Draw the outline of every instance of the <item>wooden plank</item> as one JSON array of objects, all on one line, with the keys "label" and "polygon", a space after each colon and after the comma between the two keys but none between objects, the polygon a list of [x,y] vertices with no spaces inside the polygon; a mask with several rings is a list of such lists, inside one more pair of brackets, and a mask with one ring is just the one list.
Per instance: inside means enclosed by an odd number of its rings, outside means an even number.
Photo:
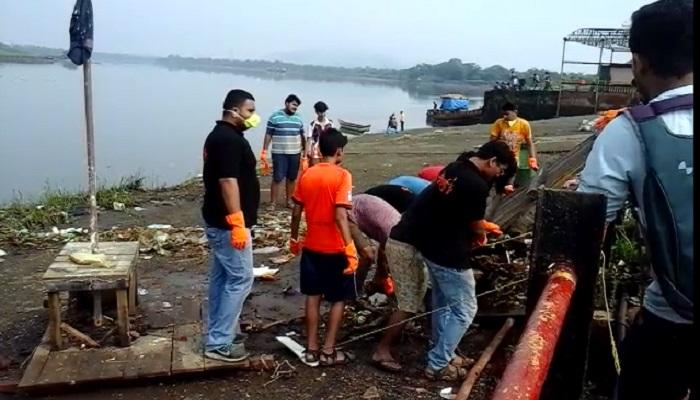
[{"label": "wooden plank", "polygon": [[[105,259],[107,262],[109,264],[120,261],[131,262],[135,261],[136,255],[134,254],[125,255],[121,254],[119,255],[106,255]],[[70,263],[81,268],[93,268],[97,270],[104,269],[108,269],[108,267],[91,267],[90,265],[86,265],[73,263],[70,259],[69,255],[59,255],[54,259],[54,262],[65,262]]]},{"label": "wooden plank", "polygon": [[124,277],[118,279],[107,281],[103,279],[91,279],[87,278],[67,280],[46,280],[44,283],[47,291],[86,291],[103,290],[126,289],[128,286],[128,278]]},{"label": "wooden plank", "polygon": [[48,357],[50,353],[50,346],[49,342],[50,338],[50,331],[47,329],[39,345],[34,350],[29,363],[24,371],[18,387],[21,392],[23,388],[33,386],[37,382],[48,360]]},{"label": "wooden plank", "polygon": [[124,378],[129,379],[155,377],[169,376],[171,370],[173,339],[172,341],[173,328],[166,328],[148,332],[150,333],[134,341],[128,349],[129,353],[124,371]]},{"label": "wooden plank", "polygon": [[203,350],[201,322],[175,326],[173,337],[173,344],[172,365],[171,370],[172,374],[195,372],[199,372],[204,371],[205,364]]},{"label": "wooden plank", "polygon": [[59,292],[48,292],[49,320],[49,335],[52,348],[57,349],[62,349],[62,339],[60,327],[61,321],[61,307],[59,295]]},{"label": "wooden plank", "polygon": [[73,348],[62,351],[52,351],[49,355],[49,357],[40,377],[37,382],[38,385],[49,385],[64,382],[70,382],[78,372],[80,368],[73,357],[76,353],[80,352],[80,350]]},{"label": "wooden plank", "polygon": [[541,170],[537,177],[531,181],[529,188],[520,190],[502,200],[497,209],[493,208],[486,218],[501,226],[504,231],[515,225],[523,216],[527,216],[534,207],[536,199],[536,189],[541,186],[558,189],[562,187],[565,181],[572,178],[583,168],[587,156],[592,148],[596,135],[592,134],[569,152],[555,160],[549,165]]},{"label": "wooden plank", "polygon": [[116,291],[117,309],[117,338],[121,346],[129,346],[130,342],[129,329],[130,331],[128,314],[129,315],[128,293],[126,289],[120,289]]},{"label": "wooden plank", "polygon": [[112,267],[96,267],[76,264],[69,261],[65,262],[60,261],[52,263],[47,269],[43,277],[44,280],[51,279],[67,279],[91,277],[105,279],[125,277],[130,273],[133,265],[133,261],[120,261],[115,262]]},{"label": "wooden plank", "polygon": [[138,296],[138,288],[137,269],[135,265],[130,275],[128,293],[129,311],[129,315],[133,316],[137,314]]},{"label": "wooden plank", "polygon": [[[107,255],[138,255],[139,242],[100,242],[98,245],[98,252]],[[68,242],[59,253],[59,255],[67,255],[75,252],[86,251],[90,251],[90,242]]]}]

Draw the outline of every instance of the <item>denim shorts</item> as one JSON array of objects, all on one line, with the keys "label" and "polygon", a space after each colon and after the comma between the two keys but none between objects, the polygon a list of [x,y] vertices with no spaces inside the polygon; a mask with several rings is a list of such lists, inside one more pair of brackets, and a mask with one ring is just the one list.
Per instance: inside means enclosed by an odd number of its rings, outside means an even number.
[{"label": "denim shorts", "polygon": [[273,181],[278,183],[285,179],[289,181],[295,181],[298,175],[300,164],[300,154],[282,154],[272,153],[272,159]]}]

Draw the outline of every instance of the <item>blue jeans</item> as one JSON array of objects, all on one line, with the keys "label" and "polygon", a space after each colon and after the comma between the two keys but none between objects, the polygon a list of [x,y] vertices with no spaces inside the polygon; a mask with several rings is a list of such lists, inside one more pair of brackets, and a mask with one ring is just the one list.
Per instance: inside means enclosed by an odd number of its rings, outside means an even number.
[{"label": "blue jeans", "polygon": [[209,300],[207,334],[205,346],[207,350],[213,350],[232,343],[235,335],[244,302],[251,290],[253,282],[253,265],[252,242],[250,235],[250,230],[247,230],[249,239],[244,249],[238,250],[232,247],[230,237],[232,231],[208,226],[205,231],[210,247]]},{"label": "blue jeans", "polygon": [[277,183],[281,182],[286,179],[288,181],[296,181],[299,171],[301,154],[282,154],[272,153],[272,159],[273,181]]},{"label": "blue jeans", "polygon": [[477,312],[477,301],[475,291],[475,281],[472,269],[460,270],[444,267],[425,259],[431,280],[432,286],[432,292],[433,310],[440,309],[432,314],[432,339],[433,345],[427,356],[427,366],[434,371],[438,371],[446,367],[455,355],[455,351],[463,336],[472,322]]}]

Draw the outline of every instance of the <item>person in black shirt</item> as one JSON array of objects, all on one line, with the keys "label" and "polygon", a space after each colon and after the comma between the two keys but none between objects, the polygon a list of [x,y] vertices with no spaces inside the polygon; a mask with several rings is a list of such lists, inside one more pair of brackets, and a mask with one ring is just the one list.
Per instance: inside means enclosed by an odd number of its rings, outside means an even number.
[{"label": "person in black shirt", "polygon": [[[455,355],[454,351],[475,316],[477,307],[474,276],[469,264],[472,248],[486,244],[486,233],[502,234],[498,226],[483,219],[488,195],[493,182],[504,174],[513,172],[516,164],[515,157],[504,142],[493,142],[485,143],[474,153],[465,153],[444,168],[434,183],[421,192],[402,216],[400,222],[392,229],[387,246],[390,271],[395,282],[395,290],[400,312],[414,313],[425,292],[425,284],[421,283],[421,266],[415,262],[392,262],[392,254],[409,254],[404,258],[414,260],[419,257],[426,263],[432,286],[433,310],[440,310],[433,314],[432,325],[433,346],[428,353],[428,363],[425,373],[430,379],[461,380],[466,374],[466,360]],[[390,319],[389,323],[400,321],[400,316]]]},{"label": "person in black shirt", "polygon": [[366,190],[365,194],[373,195],[380,198],[388,203],[400,213],[405,212],[410,204],[414,199],[416,197],[410,189],[402,186],[390,184],[382,184]]},{"label": "person in black shirt", "polygon": [[260,189],[256,171],[256,158],[243,132],[257,125],[261,119],[255,112],[255,102],[251,93],[236,89],[229,92],[223,104],[223,115],[206,139],[203,150],[203,164],[204,198],[202,214],[206,224],[206,234],[211,251],[209,278],[209,308],[205,356],[222,361],[237,362],[245,359],[248,355],[242,340],[236,340],[235,333],[239,331],[238,322],[245,299],[250,292],[253,282],[253,265],[251,227],[256,224],[260,195]]}]

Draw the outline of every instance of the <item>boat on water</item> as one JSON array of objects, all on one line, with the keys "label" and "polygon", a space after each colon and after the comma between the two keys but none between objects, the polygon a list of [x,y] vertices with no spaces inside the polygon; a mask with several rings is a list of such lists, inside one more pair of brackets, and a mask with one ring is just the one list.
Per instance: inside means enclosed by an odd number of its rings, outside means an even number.
[{"label": "boat on water", "polygon": [[338,119],[340,126],[339,130],[343,133],[350,135],[362,135],[370,131],[371,124],[366,124],[368,125],[354,123]]},{"label": "boat on water", "polygon": [[426,115],[426,124],[432,126],[457,126],[472,125],[480,123],[483,110],[482,108],[471,110],[469,108],[469,99],[461,94],[446,94],[439,97],[441,102],[439,108],[435,108],[427,110]]}]

